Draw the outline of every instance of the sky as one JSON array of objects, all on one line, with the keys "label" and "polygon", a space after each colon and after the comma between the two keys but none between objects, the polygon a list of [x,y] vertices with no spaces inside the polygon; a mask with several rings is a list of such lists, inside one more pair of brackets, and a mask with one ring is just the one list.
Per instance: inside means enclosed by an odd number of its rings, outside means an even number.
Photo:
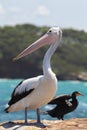
[{"label": "sky", "polygon": [[55,26],[59,26],[62,28],[72,28],[80,30],[84,30],[87,31],[87,0],[0,0],[0,26],[6,26],[10,25],[13,26],[19,24],[33,24],[39,26],[51,26],[49,27]]}]

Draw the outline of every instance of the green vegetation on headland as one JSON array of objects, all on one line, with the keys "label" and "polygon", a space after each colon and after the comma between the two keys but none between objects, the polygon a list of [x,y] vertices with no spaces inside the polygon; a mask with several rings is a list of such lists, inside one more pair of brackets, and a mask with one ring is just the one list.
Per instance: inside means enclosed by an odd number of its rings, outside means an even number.
[{"label": "green vegetation on headland", "polygon": [[[42,48],[38,50],[32,54],[24,58],[14,62],[11,60],[18,54],[30,44],[36,40],[45,33],[50,28],[48,27],[38,27],[33,25],[27,24],[23,24],[25,25],[17,25],[13,27],[11,26],[0,27],[0,78],[27,78],[36,76],[42,74],[42,65],[43,57],[48,47],[47,46]],[[58,78],[63,80],[66,79],[75,79],[79,78],[76,76],[82,72],[83,72],[87,73],[87,33],[83,31],[80,31],[72,29],[62,29],[63,31],[63,37],[61,43],[61,44],[54,54],[51,60],[51,65],[53,70],[56,74]]]}]

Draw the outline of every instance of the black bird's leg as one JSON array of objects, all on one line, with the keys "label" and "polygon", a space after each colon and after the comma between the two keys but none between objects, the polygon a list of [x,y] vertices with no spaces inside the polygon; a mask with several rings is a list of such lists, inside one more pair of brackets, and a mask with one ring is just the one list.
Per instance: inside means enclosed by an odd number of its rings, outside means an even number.
[{"label": "black bird's leg", "polygon": [[61,119],[64,120],[63,116],[61,116]]},{"label": "black bird's leg", "polygon": [[37,123],[41,123],[40,120],[40,109],[38,108],[36,109],[37,115]]},{"label": "black bird's leg", "polygon": [[27,122],[27,106],[25,109],[25,125]]}]

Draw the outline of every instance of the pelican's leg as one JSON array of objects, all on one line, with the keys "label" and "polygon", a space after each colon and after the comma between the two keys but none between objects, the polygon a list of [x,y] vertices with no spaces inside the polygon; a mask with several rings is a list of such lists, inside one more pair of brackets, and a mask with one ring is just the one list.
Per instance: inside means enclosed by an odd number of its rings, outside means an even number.
[{"label": "pelican's leg", "polygon": [[47,127],[42,123],[41,124],[40,117],[40,109],[38,108],[36,109],[37,115],[37,121],[36,125],[42,128],[43,128]]},{"label": "pelican's leg", "polygon": [[40,120],[40,109],[38,108],[36,109],[37,113],[37,123],[41,123]]},{"label": "pelican's leg", "polygon": [[27,106],[25,109],[25,125],[27,122]]}]

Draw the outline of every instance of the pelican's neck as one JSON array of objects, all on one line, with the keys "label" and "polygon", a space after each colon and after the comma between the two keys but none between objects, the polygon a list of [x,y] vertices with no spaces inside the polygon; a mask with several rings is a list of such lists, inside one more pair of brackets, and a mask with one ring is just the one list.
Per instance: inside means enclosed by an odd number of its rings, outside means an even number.
[{"label": "pelican's neck", "polygon": [[51,68],[50,62],[51,58],[55,51],[58,45],[58,40],[56,43],[51,45],[49,49],[47,51],[44,57],[43,64],[43,72],[46,78],[47,76],[48,78],[52,75],[54,74]]}]

